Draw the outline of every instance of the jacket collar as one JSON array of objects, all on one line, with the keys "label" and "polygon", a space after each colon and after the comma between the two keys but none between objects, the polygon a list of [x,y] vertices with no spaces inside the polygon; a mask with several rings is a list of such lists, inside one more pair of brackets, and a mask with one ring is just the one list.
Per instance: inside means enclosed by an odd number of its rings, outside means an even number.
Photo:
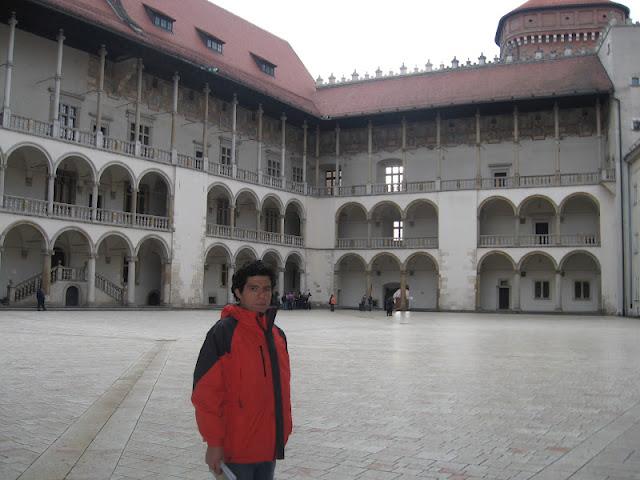
[{"label": "jacket collar", "polygon": [[270,307],[264,314],[246,309],[236,304],[228,304],[223,309],[221,313],[221,318],[233,317],[240,323],[246,326],[254,328],[258,326],[261,330],[268,331],[273,327],[277,312],[277,308]]}]

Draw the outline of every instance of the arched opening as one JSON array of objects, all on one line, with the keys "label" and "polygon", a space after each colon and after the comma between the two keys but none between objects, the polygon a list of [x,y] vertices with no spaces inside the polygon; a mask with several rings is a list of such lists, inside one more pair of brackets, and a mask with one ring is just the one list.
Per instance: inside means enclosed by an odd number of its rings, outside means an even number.
[{"label": "arched opening", "polygon": [[76,286],[72,285],[67,287],[65,293],[65,300],[64,305],[67,307],[75,307],[80,305],[80,289]]},{"label": "arched opening", "polygon": [[523,201],[519,210],[519,240],[520,246],[532,247],[533,246],[548,246],[556,243],[558,239],[559,235],[557,211],[555,206],[548,198],[540,196],[534,196]]},{"label": "arched opening", "polygon": [[516,220],[515,211],[513,205],[506,199],[499,197],[486,200],[482,205],[478,214],[479,226],[479,247],[508,247],[516,245]]},{"label": "arched opening", "polygon": [[91,252],[91,246],[87,237],[83,232],[73,229],[68,229],[57,236],[53,244],[54,258],[52,258],[51,283],[51,298],[53,303],[63,303],[67,306],[67,297],[63,296],[63,292],[68,291],[71,287],[71,281],[78,291],[77,295],[72,293],[72,298],[77,299],[79,305],[83,303],[87,297],[88,283],[88,268]]},{"label": "arched opening", "polygon": [[84,220],[91,220],[91,206],[94,180],[93,171],[87,160],[81,157],[72,155],[63,159],[59,164],[55,172],[54,191],[54,199],[53,212],[54,216],[77,218]]},{"label": "arched opening", "polygon": [[229,267],[231,263],[231,258],[227,249],[222,246],[215,246],[209,250],[205,259],[204,270],[204,303],[208,305],[224,305],[233,301],[230,296],[231,279],[229,273]]},{"label": "arched opening", "polygon": [[575,194],[564,201],[561,208],[561,222],[560,226],[561,242],[562,246],[600,246],[600,216],[599,207],[595,200],[589,195],[585,194]]},{"label": "arched opening", "polygon": [[337,239],[336,244],[337,248],[349,249],[356,248],[366,248],[368,244],[368,227],[367,214],[365,208],[360,204],[353,203],[342,206],[337,215]]},{"label": "arched opening", "polygon": [[402,219],[401,211],[397,204],[389,202],[384,202],[374,207],[371,216],[371,248],[386,248],[403,245],[404,237],[404,222]]},{"label": "arched opening", "polygon": [[386,252],[375,257],[371,264],[372,288],[372,296],[377,305],[383,306],[388,298],[393,296],[396,291],[400,289],[400,263],[396,257]]},{"label": "arched opening", "polygon": [[227,236],[231,235],[230,229],[233,225],[234,218],[232,218],[232,198],[228,190],[224,187],[220,185],[216,185],[209,190],[207,197],[207,220],[208,230],[216,236],[222,235]]},{"label": "arched opening", "polygon": [[[42,282],[43,262],[43,255],[46,251],[46,241],[41,231],[30,224],[18,224],[6,232],[0,253],[0,297],[4,303],[25,300],[35,303],[35,292]],[[13,295],[19,290],[18,298],[9,298],[10,292],[8,286],[11,286]]]},{"label": "arched opening", "polygon": [[162,295],[163,289],[163,279],[168,260],[166,249],[163,243],[156,238],[146,238],[138,248],[137,263],[135,271],[135,303],[138,305],[156,305],[165,301]]},{"label": "arched opening", "polygon": [[302,222],[303,214],[301,206],[297,202],[292,202],[287,205],[285,210],[284,227],[284,234],[298,237],[302,237]]},{"label": "arched opening", "polygon": [[235,258],[235,269],[236,271],[246,265],[257,260],[256,254],[252,249],[248,248],[243,248],[237,252]]},{"label": "arched opening", "polygon": [[478,268],[479,279],[479,283],[478,287],[479,291],[478,306],[480,310],[487,311],[502,311],[515,309],[515,305],[518,294],[514,289],[519,288],[518,282],[515,278],[515,266],[511,258],[504,254],[493,252],[483,257]]},{"label": "arched opening", "polygon": [[419,253],[412,256],[406,264],[407,288],[409,292],[408,308],[415,309],[423,309],[434,310],[438,309],[439,283],[438,267],[433,258],[428,255]]},{"label": "arched opening", "polygon": [[47,202],[49,186],[48,177],[50,170],[50,164],[46,155],[38,148],[31,146],[22,146],[13,151],[8,157],[4,179],[4,208],[11,211],[42,215],[47,215]]},{"label": "arched opening", "polygon": [[555,263],[552,258],[541,253],[533,253],[522,260],[520,264],[521,279],[520,282],[520,291],[521,307],[523,311],[554,311],[559,302],[557,297],[556,288],[556,268]]},{"label": "arched opening", "polygon": [[344,308],[354,308],[359,305],[363,296],[367,294],[366,273],[366,263],[360,256],[353,254],[349,254],[342,257],[336,266],[337,274],[337,281],[336,290],[338,305]]},{"label": "arched opening", "polygon": [[292,254],[287,257],[285,264],[284,279],[284,284],[285,292],[300,292],[303,290],[302,279],[302,275],[303,265],[302,260],[298,254]]},{"label": "arched opening", "polygon": [[273,197],[268,197],[263,201],[261,213],[261,230],[271,233],[282,233],[280,229],[280,221],[281,211],[279,202]]},{"label": "arched opening", "polygon": [[438,248],[438,215],[436,209],[432,203],[423,200],[419,200],[411,203],[407,209],[406,218],[403,225],[404,233],[404,245],[409,248]]},{"label": "arched opening", "polygon": [[168,217],[170,206],[170,189],[165,178],[157,172],[149,172],[142,177],[139,183],[138,190],[136,197],[136,210],[138,214],[160,217]]},{"label": "arched opening", "polygon": [[96,215],[96,221],[103,223],[132,225],[133,221],[131,216],[132,208],[132,200],[134,185],[134,180],[129,170],[121,165],[114,164],[109,166],[101,173],[99,181],[98,204],[98,209]]},{"label": "arched opening", "polygon": [[581,312],[596,312],[601,310],[601,280],[600,267],[598,261],[591,255],[585,252],[574,252],[567,255],[561,263],[562,279],[562,305],[564,311]]},{"label": "arched opening", "polygon": [[259,214],[260,214],[257,197],[252,193],[248,191],[243,191],[237,195],[235,207],[236,222],[236,226],[240,229],[256,232],[259,227]]},{"label": "arched opening", "polygon": [[128,280],[129,259],[133,254],[131,245],[122,236],[115,234],[111,234],[101,239],[97,247],[96,272],[96,303],[101,304],[121,304],[125,301],[124,294],[124,290]]}]

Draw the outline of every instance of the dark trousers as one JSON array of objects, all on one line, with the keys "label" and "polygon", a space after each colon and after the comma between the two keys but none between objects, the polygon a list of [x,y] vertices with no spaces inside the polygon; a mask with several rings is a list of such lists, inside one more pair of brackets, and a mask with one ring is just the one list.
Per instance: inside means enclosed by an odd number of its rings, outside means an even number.
[{"label": "dark trousers", "polygon": [[42,310],[46,310],[45,305],[45,300],[44,298],[42,299],[38,299],[37,302],[37,309],[39,312],[42,308]]},{"label": "dark trousers", "polygon": [[227,465],[231,471],[235,474],[238,480],[274,480],[275,461],[271,462],[267,462],[248,464],[236,464],[228,463]]},{"label": "dark trousers", "polygon": [[335,308],[335,305],[331,304],[330,305],[330,311],[333,312],[334,312]]}]

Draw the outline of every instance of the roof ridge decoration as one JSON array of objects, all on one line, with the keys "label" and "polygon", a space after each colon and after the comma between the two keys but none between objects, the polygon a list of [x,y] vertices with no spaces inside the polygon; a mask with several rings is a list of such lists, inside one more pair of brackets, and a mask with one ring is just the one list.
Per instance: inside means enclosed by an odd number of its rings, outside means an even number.
[{"label": "roof ridge decoration", "polygon": [[141,26],[136,23],[130,16],[122,4],[121,0],[106,0],[106,3],[111,7],[115,14],[135,32],[139,34],[145,33]]}]

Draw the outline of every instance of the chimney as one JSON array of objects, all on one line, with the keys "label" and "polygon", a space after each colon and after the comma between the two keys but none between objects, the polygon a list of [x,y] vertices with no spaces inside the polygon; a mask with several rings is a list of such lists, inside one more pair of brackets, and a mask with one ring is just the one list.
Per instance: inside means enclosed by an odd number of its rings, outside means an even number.
[{"label": "chimney", "polygon": [[318,76],[316,80],[316,85],[319,86],[323,85],[324,82],[322,77],[320,76]]},{"label": "chimney", "polygon": [[457,68],[459,67],[459,63],[458,59],[454,56],[453,61],[452,59],[451,64],[452,68]]},{"label": "chimney", "polygon": [[352,77],[352,81],[358,81],[359,79],[359,75],[355,69],[351,76]]},{"label": "chimney", "polygon": [[431,72],[433,70],[433,66],[429,59],[428,61],[425,65],[425,71],[427,72]]},{"label": "chimney", "polygon": [[336,83],[336,78],[333,73],[332,73],[328,79],[329,80],[329,84],[331,84],[331,85]]},{"label": "chimney", "polygon": [[478,57],[478,61],[479,65],[486,65],[486,55],[485,57],[483,53],[480,53],[482,54]]},{"label": "chimney", "polygon": [[382,76],[382,71],[379,66],[375,72],[376,79],[377,78],[383,77]]}]

